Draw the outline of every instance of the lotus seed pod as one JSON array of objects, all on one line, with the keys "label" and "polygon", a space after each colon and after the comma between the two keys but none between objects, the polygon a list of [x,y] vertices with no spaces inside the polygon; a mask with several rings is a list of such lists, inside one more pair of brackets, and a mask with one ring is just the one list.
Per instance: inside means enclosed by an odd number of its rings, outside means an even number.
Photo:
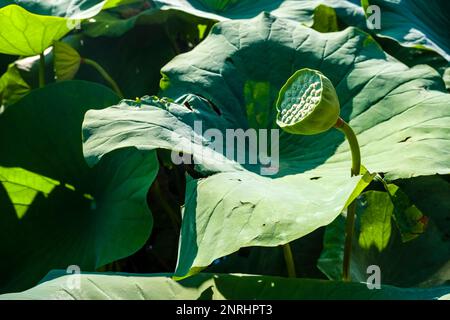
[{"label": "lotus seed pod", "polygon": [[[297,71],[292,75],[280,90],[276,105],[278,113],[277,120],[277,124],[284,130],[290,133],[308,135],[317,134],[328,130],[335,125],[338,119],[340,111],[339,101],[333,85],[330,80],[318,71],[306,68]],[[299,104],[294,104],[295,100]]]}]

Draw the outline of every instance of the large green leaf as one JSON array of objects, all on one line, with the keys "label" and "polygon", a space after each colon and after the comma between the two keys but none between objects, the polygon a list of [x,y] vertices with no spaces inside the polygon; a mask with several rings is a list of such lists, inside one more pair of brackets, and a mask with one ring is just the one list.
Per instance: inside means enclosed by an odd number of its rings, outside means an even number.
[{"label": "large green leaf", "polygon": [[104,8],[109,8],[131,1],[123,0],[91,0],[73,1],[69,0],[55,1],[46,1],[24,0],[18,1],[0,0],[0,24],[2,27],[0,31],[0,53],[28,56],[40,54],[53,43],[52,42],[59,39],[75,28],[79,28],[82,19],[90,18],[96,15]]},{"label": "large green leaf", "polygon": [[222,21],[232,19],[247,19],[255,17],[264,11],[269,12],[275,16],[285,18],[289,18],[305,24],[312,25],[314,21],[313,18],[315,8],[322,4],[336,9],[339,16],[348,17],[350,16],[359,17],[363,16],[362,8],[350,1],[344,0],[261,0],[257,1],[251,0],[242,0],[238,1],[232,0],[189,0],[185,1],[177,0],[154,0],[153,5],[163,11],[170,10],[182,11],[193,15],[218,21]]},{"label": "large green leaf", "polygon": [[107,88],[93,83],[73,81],[54,84],[32,92],[0,115],[0,235],[0,256],[3,261],[9,261],[0,265],[0,291],[23,290],[33,285],[52,268],[65,268],[72,264],[80,266],[82,270],[93,270],[107,263],[131,254],[140,248],[148,238],[152,225],[152,218],[146,203],[146,193],[158,170],[156,158],[153,153],[142,153],[132,149],[122,150],[108,156],[92,169],[87,166],[83,158],[81,140],[81,124],[85,110],[105,107],[118,101],[117,96]]},{"label": "large green leaf", "polygon": [[221,21],[233,19],[246,19],[255,17],[264,11],[269,12],[278,17],[288,18],[323,31],[330,31],[330,25],[327,20],[336,20],[336,16],[347,25],[365,26],[363,8],[351,1],[343,0],[241,0],[237,1],[231,0],[218,1],[214,0],[155,0],[150,2],[146,1],[139,1],[128,6],[125,6],[102,12],[91,21],[87,21],[83,26],[84,31],[91,36],[107,35],[112,36],[120,35],[137,24],[156,24],[167,23],[173,16],[195,25],[199,23],[207,24],[211,21]]},{"label": "large green leaf", "polygon": [[[278,17],[286,18],[299,22],[322,32],[330,32],[350,26],[356,27],[381,37],[376,39],[387,52],[410,66],[425,63],[439,70],[441,74],[448,61],[448,42],[445,34],[447,21],[441,12],[445,12],[445,0],[433,2],[431,6],[413,2],[405,2],[394,3],[390,1],[363,1],[365,9],[360,5],[361,1],[357,0],[266,0],[255,1],[251,0],[232,1],[200,0],[156,0],[152,2],[139,1],[128,6],[123,6],[107,11],[103,11],[92,20],[83,25],[84,32],[93,36],[103,35],[118,36],[131,28],[136,24],[150,24],[163,23],[172,24],[167,22],[172,17],[176,17],[195,25],[199,23],[208,24],[208,21],[222,21],[232,19],[253,18],[264,10]],[[370,30],[367,26],[364,12],[370,4],[378,5],[381,9],[381,29]],[[428,17],[433,16],[432,12],[438,12],[436,20]],[[416,7],[426,6],[418,11]],[[200,17],[203,21],[196,19]]]},{"label": "large green leaf", "polygon": [[[210,24],[210,22],[234,19],[251,18],[264,11],[270,12],[277,17],[287,18],[301,23],[321,32],[330,32],[340,30],[348,26],[356,27],[378,36],[377,40],[382,46],[384,50],[409,66],[421,64],[427,64],[435,68],[443,75],[445,68],[448,64],[448,43],[445,33],[447,21],[441,12],[445,12],[445,0],[433,2],[431,6],[426,5],[426,10],[417,10],[416,6],[424,6],[424,4],[406,3],[394,3],[390,1],[372,1],[381,8],[382,18],[381,29],[368,29],[364,12],[370,4],[363,1],[365,9],[360,5],[361,1],[357,0],[298,0],[258,1],[248,0],[240,1],[190,0],[186,1],[174,0],[156,0],[151,3],[143,1],[101,12],[96,18],[86,22],[83,26],[83,31],[91,36],[107,35],[112,36],[121,35],[136,24],[159,24],[164,23],[170,27],[174,24],[174,18],[185,21],[185,25]],[[429,19],[433,14],[429,12],[439,12],[437,19]],[[169,33],[177,34],[173,30]]]},{"label": "large green leaf", "polygon": [[[438,73],[426,66],[409,68],[385,54],[369,35],[354,28],[349,28],[341,32],[321,34],[290,21],[263,14],[249,21],[224,22],[216,25],[207,39],[189,53],[178,56],[162,69],[163,78],[161,82],[162,94],[175,99],[189,92],[203,96],[220,110],[220,121],[231,123],[226,127],[237,127],[270,128],[274,126],[274,101],[280,87],[294,71],[306,67],[320,70],[334,83],[341,105],[341,116],[350,123],[358,135],[364,164],[370,172],[384,172],[387,180],[439,173],[446,174],[449,170],[449,131],[446,124],[450,115],[450,98]],[[280,152],[282,153],[279,176],[302,171],[314,172],[318,176],[323,176],[322,172],[346,170],[349,160],[348,147],[339,133],[333,130],[320,135],[305,137],[281,133],[280,138]]]},{"label": "large green leaf", "polygon": [[[365,284],[339,282],[335,281],[300,279],[291,279],[275,277],[235,274],[200,274],[179,282],[172,280],[169,275],[159,274],[149,275],[127,274],[97,274],[65,275],[61,272],[55,272],[48,280],[29,290],[23,292],[0,295],[0,300],[30,299],[37,300],[45,299],[58,300],[198,300],[212,300],[235,299],[246,300],[285,299],[320,300],[331,299],[376,300],[380,299],[409,300],[439,299],[450,292],[450,287],[444,287],[428,289],[421,289],[415,288],[407,289],[385,286],[378,290],[369,290]],[[78,276],[80,286],[76,288],[77,280]],[[50,280],[54,276],[60,277]]]},{"label": "large green leaf", "polygon": [[[417,52],[424,55],[429,55],[421,49],[436,52],[449,61],[449,44],[445,33],[448,29],[448,23],[445,16],[446,0],[435,1],[430,5],[423,2],[411,1],[366,0],[361,2],[357,0],[263,0],[242,0],[238,1],[226,0],[155,0],[151,2],[138,1],[129,6],[124,6],[100,13],[93,22],[87,22],[84,29],[88,33],[96,36],[101,34],[114,35],[121,34],[137,23],[163,23],[168,17],[173,15],[180,16],[187,20],[195,17],[217,21],[252,18],[264,11],[269,12],[278,17],[291,19],[323,32],[336,31],[325,27],[323,23],[328,24],[330,20],[338,18],[340,28],[347,26],[354,26],[382,37],[391,39],[405,47],[420,49],[419,51],[409,52],[409,56],[405,56],[405,52],[398,52],[399,56],[407,61],[411,60],[410,55]],[[368,29],[364,13],[371,4],[380,7],[381,29]],[[371,12],[367,12],[367,16],[371,22]],[[385,43],[389,48],[393,44]]]},{"label": "large green leaf", "polygon": [[47,16],[42,16],[31,13],[19,6],[15,5],[10,5],[0,9],[0,23],[2,26],[0,33],[0,52],[5,54],[29,56],[42,53],[53,41],[60,38],[66,34],[71,30],[69,20],[61,17]]},{"label": "large green leaf", "polygon": [[[240,164],[226,158],[208,146],[206,140],[197,137],[192,128],[177,118],[183,118],[188,123],[194,120],[195,114],[186,111],[186,106],[175,104],[168,104],[166,109],[153,99],[142,98],[140,104],[130,101],[123,101],[118,105],[102,110],[88,112],[84,123],[85,155],[89,163],[93,164],[102,156],[113,149],[136,145],[140,149],[165,148],[192,154],[201,171],[206,173],[220,172],[206,179],[190,180],[187,185],[186,196],[186,206],[183,220],[180,264],[177,272],[180,276],[187,274],[191,268],[206,267],[217,258],[234,252],[243,246],[274,246],[291,241],[309,233],[319,227],[328,224],[342,211],[354,189],[359,193],[370,181],[370,177],[351,177],[346,169],[342,175],[331,175],[316,179],[308,173],[275,178],[265,177],[244,169]],[[211,123],[225,130],[223,121],[211,109],[205,101],[196,97],[188,96],[182,104],[188,104],[198,110],[200,116],[205,119],[210,118]]]},{"label": "large green leaf", "polygon": [[448,1],[444,0],[437,0],[429,2],[425,1],[409,1],[401,0],[397,1],[381,0],[362,0],[363,6],[366,12],[368,6],[375,5],[380,9],[380,25],[381,29],[377,29],[373,30],[378,36],[390,38],[395,40],[405,47],[415,47],[434,51],[438,53],[450,62],[450,44],[448,36],[448,31],[450,27],[446,13],[448,10]]},{"label": "large green leaf", "polygon": [[[185,12],[192,15],[218,21],[222,21],[230,19],[245,19],[252,18],[264,11],[268,12],[278,17],[291,19],[309,26],[314,26],[315,17],[317,13],[319,22],[326,13],[316,9],[321,5],[334,9],[338,17],[344,24],[364,29],[382,37],[390,38],[407,47],[413,47],[435,51],[448,60],[450,59],[450,48],[446,32],[449,28],[449,24],[445,14],[447,6],[447,0],[437,0],[430,4],[423,1],[413,1],[365,0],[361,1],[337,0],[262,0],[258,1],[250,0],[235,1],[231,0],[189,0],[185,1],[169,0],[153,0],[153,7],[165,11],[169,10]],[[363,14],[371,4],[380,7],[381,29],[368,30]],[[369,19],[372,12],[367,12]]]},{"label": "large green leaf", "polygon": [[[216,259],[246,246],[276,246],[293,240],[331,222],[344,208],[361,177],[349,178],[350,156],[348,145],[341,134],[335,130],[314,136],[296,136],[281,132],[279,142],[280,161],[278,173],[270,177],[261,175],[262,164],[240,166],[213,151],[213,143],[193,133],[195,120],[202,121],[203,129],[216,128],[223,132],[228,128],[273,128],[275,112],[274,102],[279,89],[294,71],[305,67],[318,69],[334,82],[341,103],[342,115],[354,128],[360,141],[363,163],[371,172],[384,172],[387,179],[449,172],[449,131],[446,124],[450,113],[450,99],[438,74],[431,68],[424,66],[409,68],[386,55],[368,35],[354,28],[336,33],[320,33],[291,21],[264,14],[250,20],[224,22],[216,25],[207,39],[189,53],[180,55],[163,68],[162,94],[178,100],[178,104],[163,104],[152,99],[143,99],[140,106],[128,101],[106,109],[87,113],[84,125],[84,152],[88,161],[93,164],[110,151],[127,146],[135,146],[141,149],[164,148],[191,154],[204,174],[217,173],[207,178],[188,181],[177,275],[192,273],[208,265]],[[359,195],[369,178],[359,185],[353,196]]]},{"label": "large green leaf", "polygon": [[[449,236],[450,228],[448,217],[450,210],[450,184],[440,177],[430,176],[400,181],[401,187],[423,213],[429,217],[427,229],[417,238],[405,243],[391,219],[393,206],[389,202],[389,197],[385,192],[373,191],[363,195],[358,202],[358,217],[355,237],[352,253],[351,273],[353,281],[364,281],[368,278],[367,269],[370,265],[380,266],[382,283],[400,286],[432,286],[441,285],[450,281],[450,240]],[[337,219],[326,228],[324,247],[318,266],[330,279],[336,280],[341,278],[345,227],[345,219]]]}]

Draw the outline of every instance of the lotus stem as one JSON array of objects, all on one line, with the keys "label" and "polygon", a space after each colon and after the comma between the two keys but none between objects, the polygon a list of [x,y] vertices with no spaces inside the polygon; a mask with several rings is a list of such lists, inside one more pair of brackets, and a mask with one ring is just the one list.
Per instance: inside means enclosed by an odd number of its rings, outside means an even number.
[{"label": "lotus stem", "polygon": [[122,98],[124,98],[124,96],[121,91],[119,87],[112,77],[109,75],[107,71],[96,62],[90,59],[84,58],[82,58],[81,62],[90,65],[96,69],[101,75],[110,85],[117,94]]},{"label": "lotus stem", "polygon": [[355,134],[351,127],[342,118],[338,118],[335,127],[339,130],[344,133],[348,142],[350,146],[352,158],[352,162],[351,175],[355,176],[360,174],[361,158],[359,145]]},{"label": "lotus stem", "polygon": [[41,88],[45,86],[45,57],[43,53],[41,53],[39,57],[39,88]]},{"label": "lotus stem", "polygon": [[[347,209],[346,228],[346,232],[344,249],[343,268],[343,281],[351,281],[350,270],[350,263],[354,229],[356,209],[356,202],[354,199],[349,205]],[[361,158],[359,145],[355,134],[351,127],[346,123],[343,119],[339,118],[335,126],[337,129],[344,133],[348,142],[349,143],[352,157],[352,162],[351,175],[355,176],[360,174]]]},{"label": "lotus stem", "polygon": [[291,247],[289,243],[282,245],[284,256],[288,273],[288,276],[291,278],[296,278],[296,273],[295,266],[292,253]]}]

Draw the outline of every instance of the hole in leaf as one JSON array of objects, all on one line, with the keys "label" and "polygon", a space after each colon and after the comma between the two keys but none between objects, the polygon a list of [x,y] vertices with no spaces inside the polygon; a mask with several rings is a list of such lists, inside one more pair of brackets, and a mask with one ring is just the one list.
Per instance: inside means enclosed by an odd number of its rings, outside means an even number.
[{"label": "hole in leaf", "polygon": [[411,136],[409,136],[398,142],[399,143],[400,143],[408,141],[410,138],[411,140]]},{"label": "hole in leaf", "polygon": [[195,94],[198,96],[202,98],[206,101],[207,101],[210,106],[217,115],[221,116],[222,113],[221,112],[219,108],[211,101],[203,96],[199,94]]},{"label": "hole in leaf", "polygon": [[317,180],[321,178],[320,176],[315,176],[317,177],[311,177],[310,180]]},{"label": "hole in leaf", "polygon": [[191,111],[193,111],[193,109],[189,103],[190,102],[186,101],[182,104]]},{"label": "hole in leaf", "polygon": [[229,57],[225,59],[225,63],[231,64],[231,65],[235,66],[235,64],[233,60],[231,60],[233,59]]}]

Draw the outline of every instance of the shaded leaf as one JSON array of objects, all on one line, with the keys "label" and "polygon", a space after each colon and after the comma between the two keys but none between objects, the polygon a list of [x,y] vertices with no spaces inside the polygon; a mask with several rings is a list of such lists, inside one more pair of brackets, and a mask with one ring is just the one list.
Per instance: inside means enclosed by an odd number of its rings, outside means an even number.
[{"label": "shaded leaf", "polygon": [[152,225],[152,218],[146,203],[146,193],[159,168],[154,153],[143,153],[128,149],[109,155],[91,170],[84,161],[81,148],[81,123],[85,111],[91,108],[100,108],[118,101],[117,96],[110,90],[100,85],[86,82],[61,82],[32,92],[0,115],[0,230],[0,256],[9,262],[0,265],[0,291],[15,291],[30,288],[51,269],[77,265],[83,270],[94,270],[103,265],[131,254],[140,248],[148,238]]},{"label": "shaded leaf", "polygon": [[[352,251],[351,274],[353,281],[366,281],[369,276],[366,269],[371,265],[380,266],[382,283],[404,287],[411,286],[435,286],[447,283],[450,279],[450,236],[450,226],[448,216],[450,209],[449,199],[450,193],[450,188],[448,183],[438,177],[430,176],[398,181],[397,182],[420,210],[429,217],[428,227],[421,236],[406,243],[402,241],[401,235],[395,227],[391,227],[389,241],[386,247],[380,252],[375,247],[369,248],[364,248],[356,241],[360,236],[360,226],[366,214],[362,203],[358,200],[358,213],[355,236]],[[345,220],[340,217],[325,229],[324,248],[317,266],[331,279],[341,279],[343,252],[345,232]]]},{"label": "shaded leaf", "polygon": [[379,7],[381,15],[380,30],[373,30],[378,36],[390,38],[395,40],[405,47],[413,47],[428,50],[432,50],[438,53],[448,61],[450,61],[450,44],[448,38],[447,32],[450,26],[446,13],[448,9],[448,1],[444,0],[438,0],[430,2],[422,1],[399,1],[377,0],[363,0],[362,3],[365,12],[368,6],[374,5]]},{"label": "shaded leaf", "polygon": [[163,11],[172,10],[182,11],[192,15],[214,20],[221,21],[232,19],[246,19],[253,18],[263,12],[269,12],[273,15],[278,17],[291,19],[309,26],[313,26],[315,13],[321,14],[324,10],[315,11],[318,6],[323,5],[335,9],[338,16],[353,22],[358,21],[360,23],[364,22],[363,13],[362,8],[352,1],[342,0],[261,0],[257,1],[247,0],[234,1],[194,0],[181,1],[177,0],[153,0],[155,7]]},{"label": "shaded leaf", "polygon": [[59,81],[65,80],[69,80],[73,79],[78,71],[81,62],[81,58],[78,52],[66,43],[57,41],[53,45],[54,66],[55,70],[56,79]]},{"label": "shaded leaf", "polygon": [[0,78],[0,105],[5,106],[10,105],[18,101],[24,96],[31,90],[30,86],[22,77],[16,65],[13,63],[9,65],[8,69]]},{"label": "shaded leaf", "polygon": [[[205,271],[208,273],[252,273],[260,275],[280,276],[287,277],[288,275],[282,247],[249,247],[241,249],[237,252],[214,261]],[[293,255],[294,264],[296,269],[297,277],[304,278],[326,278],[323,274],[317,267],[317,261],[322,250],[322,246],[324,231],[324,227],[319,229],[305,236],[290,243],[290,245]]]},{"label": "shaded leaf", "polygon": [[278,17],[288,18],[325,32],[335,31],[337,24],[336,16],[348,25],[365,26],[363,9],[351,1],[336,0],[260,0],[256,2],[252,0],[222,1],[189,0],[185,1],[175,0],[156,0],[154,1],[140,1],[131,5],[125,6],[102,12],[95,17],[95,21],[88,21],[83,24],[84,31],[91,36],[119,36],[137,24],[157,24],[168,23],[173,17],[194,24],[211,24],[211,22],[238,19],[246,19],[255,17],[264,11],[269,12]]}]

